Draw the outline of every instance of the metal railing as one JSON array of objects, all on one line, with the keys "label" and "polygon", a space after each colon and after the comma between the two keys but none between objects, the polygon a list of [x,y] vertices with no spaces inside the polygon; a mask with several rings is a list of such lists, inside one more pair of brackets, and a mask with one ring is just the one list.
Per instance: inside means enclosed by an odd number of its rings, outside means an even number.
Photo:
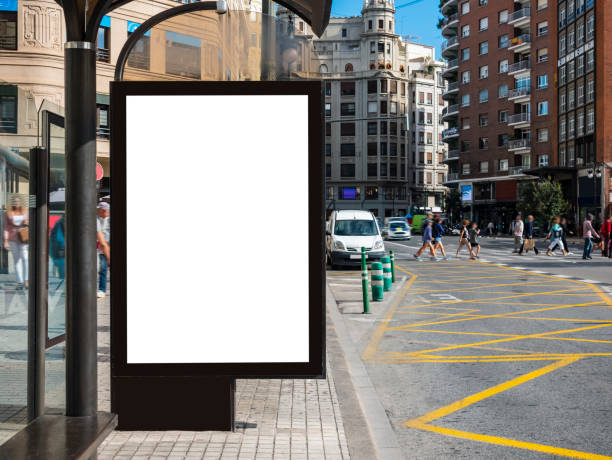
[{"label": "metal railing", "polygon": [[97,137],[108,139],[110,136],[110,128],[108,127],[97,127],[96,132]]},{"label": "metal railing", "polygon": [[444,41],[442,45],[442,49],[446,49],[459,43],[459,41],[458,37],[452,37],[447,40]]},{"label": "metal railing", "polygon": [[454,21],[458,19],[458,13],[453,13],[444,20],[442,24],[443,26],[444,27],[448,25],[449,23]]},{"label": "metal railing", "polygon": [[442,116],[448,115],[459,112],[459,106],[458,104],[454,104],[449,106],[444,109],[443,110],[442,114],[444,115]]},{"label": "metal railing", "polygon": [[509,115],[508,118],[508,125],[520,123],[530,122],[530,113],[520,113],[518,114]]},{"label": "metal railing", "polygon": [[459,60],[457,59],[453,59],[449,61],[447,61],[447,70],[451,69],[455,67],[458,67],[459,63]]},{"label": "metal railing", "polygon": [[530,7],[526,7],[512,13],[508,15],[508,24],[510,24],[513,22],[523,18],[527,18],[531,17],[531,9]]},{"label": "metal railing", "polygon": [[447,87],[443,89],[442,93],[445,94],[449,93],[449,92],[457,90],[459,87],[459,82],[457,81],[455,82],[448,83]]},{"label": "metal railing", "polygon": [[510,140],[507,145],[508,145],[508,150],[513,150],[529,148],[531,147],[531,140],[527,138],[522,138],[524,139],[520,139]]},{"label": "metal railing", "polygon": [[524,169],[526,169],[526,167],[524,166],[513,166],[515,167],[510,167],[508,170],[508,174],[511,175],[516,175],[521,174]]},{"label": "metal railing", "polygon": [[459,157],[459,151],[458,149],[455,149],[447,151],[444,157],[446,159],[458,159]]},{"label": "metal railing", "polygon": [[508,98],[509,100],[515,98],[527,96],[530,94],[530,88],[528,87],[523,87],[521,88],[516,88],[509,90],[508,94]]},{"label": "metal railing", "polygon": [[508,74],[512,74],[512,73],[528,69],[530,68],[530,60],[528,59],[524,59],[520,61],[509,65],[508,68]]},{"label": "metal railing", "polygon": [[110,50],[105,48],[97,48],[97,60],[103,62],[110,62]]},{"label": "metal railing", "polygon": [[511,39],[510,46],[510,48],[523,44],[529,43],[531,42],[531,38],[530,34],[526,33],[527,34],[522,34],[515,37]]},{"label": "metal railing", "polygon": [[454,181],[458,180],[459,176],[459,174],[454,172],[450,172],[452,173],[448,173],[447,176],[446,182]]},{"label": "metal railing", "polygon": [[457,136],[459,133],[459,131],[457,127],[453,127],[447,129],[442,132],[442,138],[445,139],[450,137]]}]

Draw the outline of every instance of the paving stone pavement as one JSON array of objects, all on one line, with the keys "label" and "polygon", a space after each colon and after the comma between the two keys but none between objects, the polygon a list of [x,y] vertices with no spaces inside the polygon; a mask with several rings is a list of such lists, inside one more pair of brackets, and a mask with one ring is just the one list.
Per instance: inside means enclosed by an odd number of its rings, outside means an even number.
[{"label": "paving stone pavement", "polygon": [[[197,432],[185,431],[143,432],[114,431],[107,437],[98,450],[98,460],[149,459],[293,460],[349,460],[349,452],[333,378],[328,368],[327,379],[260,379],[236,380],[236,432]],[[110,323],[109,302],[108,298],[98,301],[98,340],[99,410],[110,411],[110,400],[109,327]]]}]

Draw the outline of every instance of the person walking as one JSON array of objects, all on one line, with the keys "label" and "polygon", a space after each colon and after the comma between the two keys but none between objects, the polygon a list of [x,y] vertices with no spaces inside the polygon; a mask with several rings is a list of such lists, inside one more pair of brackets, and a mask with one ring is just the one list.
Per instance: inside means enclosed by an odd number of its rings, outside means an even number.
[{"label": "person walking", "polygon": [[565,250],[566,250],[568,255],[572,255],[572,253],[569,248],[566,238],[567,235],[574,235],[574,232],[570,230],[569,225],[566,218],[564,217],[560,217],[560,225],[563,229],[562,238],[561,237]]},{"label": "person walking", "polygon": [[65,228],[64,217],[61,217],[55,224],[50,232],[49,245],[49,254],[52,260],[55,271],[59,279],[65,279]]},{"label": "person walking", "polygon": [[428,219],[426,224],[424,225],[422,233],[422,239],[423,243],[421,248],[417,252],[414,256],[418,261],[422,261],[421,255],[425,249],[429,249],[431,254],[431,259],[437,260],[435,250],[432,244],[432,221]]},{"label": "person walking", "polygon": [[5,222],[3,236],[3,246],[5,250],[10,250],[12,256],[16,274],[17,290],[22,290],[28,287],[28,242],[29,238],[28,221],[28,215],[23,206],[18,203],[11,205],[5,216]]},{"label": "person walking", "polygon": [[465,218],[462,222],[462,228],[460,232],[459,239],[459,245],[456,254],[456,258],[459,258],[459,254],[462,247],[466,246],[470,253],[470,258],[472,258],[472,252],[469,237],[469,233],[470,221]]},{"label": "person walking", "polygon": [[612,216],[610,216],[604,220],[601,226],[599,231],[602,242],[602,257],[611,257],[610,250],[610,236],[612,232]]},{"label": "person walking", "polygon": [[487,224],[487,229],[489,237],[492,237],[493,235],[494,229],[494,225],[492,221],[489,221],[488,226]]},{"label": "person walking", "polygon": [[99,245],[98,252],[98,258],[99,262],[98,267],[98,286],[97,297],[102,298],[106,296],[108,266],[110,266],[110,223],[109,219],[110,213],[110,205],[104,201],[97,204],[97,240]]},{"label": "person walking", "polygon": [[523,239],[523,243],[519,251],[519,255],[523,255],[524,250],[526,254],[532,248],[536,255],[540,254],[535,244],[534,233],[534,218],[532,215],[528,215],[527,219],[524,225]]},{"label": "person walking", "polygon": [[598,238],[599,236],[593,227],[592,223],[593,217],[591,214],[588,214],[584,222],[582,227],[584,240],[583,260],[592,259],[591,253],[593,246],[592,238]]},{"label": "person walking", "polygon": [[443,227],[441,223],[441,218],[437,216],[434,220],[432,228],[432,233],[434,248],[434,252],[440,250],[444,259],[447,260],[448,258],[442,243],[442,236],[445,232]]},{"label": "person walking", "polygon": [[548,256],[552,256],[552,251],[558,246],[560,247],[564,256],[568,254],[564,245],[562,241],[563,233],[564,233],[563,229],[559,223],[560,221],[559,217],[554,217],[551,228],[547,236],[547,239],[550,239],[550,243],[547,249],[546,254]]},{"label": "person walking", "polygon": [[[477,222],[473,221],[469,230],[470,254],[470,259],[478,259],[480,251],[480,245],[478,239],[480,232]],[[474,255],[474,250],[476,252]]]},{"label": "person walking", "polygon": [[518,214],[515,219],[512,225],[512,232],[514,239],[514,248],[513,253],[518,253],[523,243],[523,237],[524,225],[520,214]]}]

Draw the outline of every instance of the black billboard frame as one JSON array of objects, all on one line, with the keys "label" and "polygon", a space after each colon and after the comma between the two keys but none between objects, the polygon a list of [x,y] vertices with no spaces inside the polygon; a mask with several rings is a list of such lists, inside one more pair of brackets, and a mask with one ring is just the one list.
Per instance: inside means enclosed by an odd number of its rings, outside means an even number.
[{"label": "black billboard frame", "polygon": [[[111,295],[111,375],[113,380],[124,378],[148,379],[156,377],[163,378],[227,379],[244,378],[326,378],[325,338],[325,231],[323,131],[323,94],[321,81],[283,81],[221,82],[217,81],[169,82],[137,81],[113,81],[111,85],[111,187],[113,211],[111,232],[113,268],[113,291]],[[308,155],[309,207],[308,211],[309,233],[309,361],[296,363],[165,363],[131,364],[127,362],[127,324],[126,217],[126,97],[134,95],[308,95]]]}]

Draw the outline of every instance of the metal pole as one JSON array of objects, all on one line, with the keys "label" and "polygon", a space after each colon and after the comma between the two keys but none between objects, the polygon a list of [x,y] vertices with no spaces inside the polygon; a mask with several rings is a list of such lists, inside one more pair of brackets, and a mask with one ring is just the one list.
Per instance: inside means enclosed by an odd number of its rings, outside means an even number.
[{"label": "metal pole", "polygon": [[276,64],[275,60],[276,52],[276,20],[274,16],[274,3],[270,0],[263,0],[262,5],[262,40],[261,63],[261,75],[260,79],[263,81],[271,81],[276,79]]},{"label": "metal pole", "polygon": [[96,55],[95,46],[93,42],[72,41],[66,43],[65,52],[66,200],[66,276],[67,298],[66,323],[66,416],[94,416],[97,411],[97,324],[96,283],[97,273],[95,236],[96,232],[96,114],[95,96],[96,80]]},{"label": "metal pole", "polygon": [[368,274],[366,260],[366,251],[365,247],[361,247],[361,267],[362,283],[363,305],[363,314],[370,314],[369,296],[368,281]]}]

